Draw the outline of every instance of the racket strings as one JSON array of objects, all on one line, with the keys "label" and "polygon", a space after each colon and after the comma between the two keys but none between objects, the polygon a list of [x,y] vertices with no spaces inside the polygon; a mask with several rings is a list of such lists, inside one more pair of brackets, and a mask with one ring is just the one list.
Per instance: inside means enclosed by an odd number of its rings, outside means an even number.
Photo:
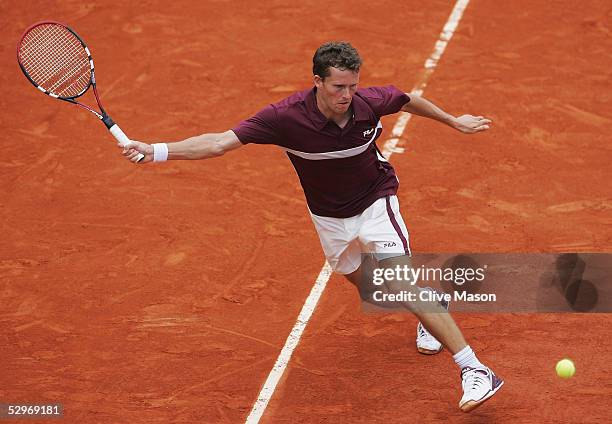
[{"label": "racket strings", "polygon": [[[83,49],[79,41],[70,33],[62,27],[55,25],[49,25],[35,35],[31,41],[35,47],[30,58],[40,64],[40,69],[37,69],[36,77],[44,84],[43,88],[58,95],[67,96],[78,94],[79,88],[74,93],[71,89],[71,83],[78,87],[79,78],[85,76],[86,81],[89,76],[88,61],[84,52],[79,56]],[[85,61],[81,60],[82,56],[85,56]]]},{"label": "racket strings", "polygon": [[[40,49],[34,51],[35,53],[34,59],[42,62],[42,70],[47,70],[41,74],[41,78],[46,80],[62,69],[62,65],[71,60],[70,53],[71,46],[68,39],[59,37],[61,31],[56,27],[50,27],[52,32],[54,32],[53,37],[42,38],[41,35],[44,34],[40,31],[32,41],[33,43],[40,42]],[[59,43],[58,48],[55,52],[58,55],[57,58],[45,54],[52,46],[53,41]]]},{"label": "racket strings", "polygon": [[88,77],[88,69],[83,67],[88,65],[78,60],[76,45],[68,37],[63,36],[61,27],[48,25],[45,31],[39,31],[27,40],[33,48],[25,50],[24,59],[33,79],[46,90],[58,95],[67,96],[76,95],[80,90],[79,77]]},{"label": "racket strings", "polygon": [[[59,95],[68,97],[78,94],[86,88],[89,82],[90,75],[88,58],[84,51],[80,42],[72,34],[62,27],[56,26],[52,26],[50,35],[54,38],[46,39],[45,47],[38,59],[43,61],[43,67],[46,71],[41,72],[41,78],[45,81],[49,91]],[[53,48],[53,42],[57,43],[56,47],[53,51],[57,56],[45,55],[49,48]]]},{"label": "racket strings", "polygon": [[91,76],[91,68],[88,55],[80,41],[69,31],[61,25],[53,24],[46,24],[35,27],[25,35],[20,46],[19,53],[21,63],[28,74],[35,83],[47,91],[61,97],[72,97],[83,93],[89,85]]}]

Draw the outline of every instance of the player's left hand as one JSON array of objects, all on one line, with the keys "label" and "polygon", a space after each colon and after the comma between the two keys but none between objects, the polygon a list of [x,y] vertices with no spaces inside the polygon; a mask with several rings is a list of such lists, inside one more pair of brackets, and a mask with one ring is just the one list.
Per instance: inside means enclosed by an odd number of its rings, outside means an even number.
[{"label": "player's left hand", "polygon": [[466,134],[470,134],[483,131],[488,130],[492,121],[482,116],[475,116],[467,114],[458,117],[454,119],[453,126],[454,128]]}]

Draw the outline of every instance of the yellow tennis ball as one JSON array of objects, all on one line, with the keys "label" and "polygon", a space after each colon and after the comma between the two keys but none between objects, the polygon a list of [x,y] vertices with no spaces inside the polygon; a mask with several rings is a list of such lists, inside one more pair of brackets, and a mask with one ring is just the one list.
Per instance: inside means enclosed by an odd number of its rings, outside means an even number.
[{"label": "yellow tennis ball", "polygon": [[556,365],[556,372],[559,377],[566,379],[572,377],[575,373],[575,366],[572,360],[566,358],[559,361]]}]

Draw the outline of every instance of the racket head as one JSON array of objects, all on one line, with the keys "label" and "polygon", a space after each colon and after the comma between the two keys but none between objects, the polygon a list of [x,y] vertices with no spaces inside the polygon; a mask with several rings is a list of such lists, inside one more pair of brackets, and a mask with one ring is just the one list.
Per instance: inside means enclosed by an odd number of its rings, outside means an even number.
[{"label": "racket head", "polygon": [[41,91],[53,97],[65,100],[71,100],[84,94],[88,89],[94,80],[94,66],[89,50],[81,38],[76,32],[65,25],[55,21],[43,21],[34,24],[25,30],[17,46],[17,58],[20,68],[31,83]]}]

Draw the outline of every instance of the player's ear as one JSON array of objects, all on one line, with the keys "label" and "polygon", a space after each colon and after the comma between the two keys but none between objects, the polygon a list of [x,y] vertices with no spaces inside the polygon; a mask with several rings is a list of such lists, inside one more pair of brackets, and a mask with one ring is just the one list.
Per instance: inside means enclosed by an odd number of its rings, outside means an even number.
[{"label": "player's ear", "polygon": [[314,81],[314,85],[318,88],[322,87],[323,83],[323,78],[318,75],[315,74],[313,79]]}]

